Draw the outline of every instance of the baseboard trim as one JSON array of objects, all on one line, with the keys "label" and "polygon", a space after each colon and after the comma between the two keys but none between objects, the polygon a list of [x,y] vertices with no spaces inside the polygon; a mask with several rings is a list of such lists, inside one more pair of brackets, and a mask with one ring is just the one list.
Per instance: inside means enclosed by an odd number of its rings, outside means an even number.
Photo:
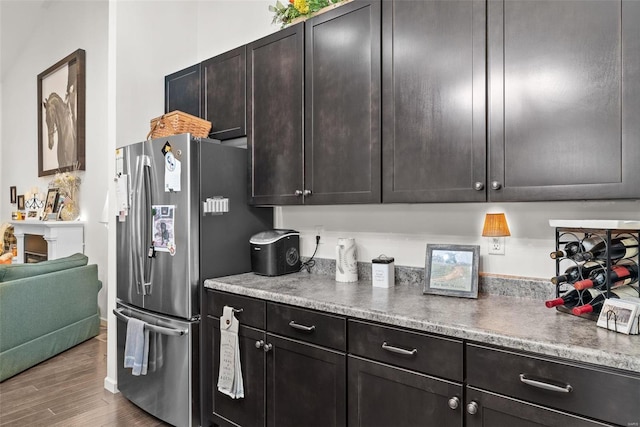
[{"label": "baseboard trim", "polygon": [[115,380],[109,377],[105,377],[104,382],[104,388],[113,394],[115,394],[119,393],[119,391],[117,387],[117,380]]}]

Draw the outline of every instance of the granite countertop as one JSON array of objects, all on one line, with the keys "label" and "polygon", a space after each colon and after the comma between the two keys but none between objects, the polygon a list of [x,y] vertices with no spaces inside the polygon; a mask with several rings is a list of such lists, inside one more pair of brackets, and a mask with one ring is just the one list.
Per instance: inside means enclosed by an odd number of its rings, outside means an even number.
[{"label": "granite countertop", "polygon": [[205,280],[205,287],[261,299],[419,330],[467,340],[616,368],[640,373],[640,335],[629,336],[597,327],[594,322],[546,308],[541,300],[484,294],[480,294],[478,299],[458,298],[423,294],[420,286],[398,285],[389,289],[371,287],[370,280],[361,280],[355,283],[339,283],[331,276],[303,272],[275,277],[266,277],[250,273]]}]

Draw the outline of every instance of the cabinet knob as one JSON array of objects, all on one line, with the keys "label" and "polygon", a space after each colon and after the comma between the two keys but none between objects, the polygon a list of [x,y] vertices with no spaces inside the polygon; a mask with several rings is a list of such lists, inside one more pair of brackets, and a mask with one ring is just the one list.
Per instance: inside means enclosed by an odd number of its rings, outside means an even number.
[{"label": "cabinet knob", "polygon": [[273,345],[269,343],[270,344],[264,344],[264,352],[266,353],[272,350],[273,346]]},{"label": "cabinet knob", "polygon": [[475,182],[473,187],[475,191],[480,191],[484,189],[484,185],[483,183],[478,181],[479,182]]},{"label": "cabinet knob", "polygon": [[308,196],[312,194],[312,190],[305,189],[303,193],[304,196]]},{"label": "cabinet knob", "polygon": [[500,182],[496,181],[492,181],[491,184],[491,189],[496,190],[498,190],[502,188],[502,184]]},{"label": "cabinet knob", "polygon": [[303,191],[301,190],[295,190],[295,193],[293,193],[297,196],[301,196],[303,195]]},{"label": "cabinet knob", "polygon": [[460,401],[459,398],[454,396],[448,400],[448,405],[452,410],[456,410],[459,406]]},{"label": "cabinet knob", "polygon": [[468,414],[473,415],[475,415],[478,411],[479,408],[477,403],[475,401],[471,401],[471,402],[467,404],[467,410]]},{"label": "cabinet knob", "polygon": [[256,341],[255,346],[258,349],[262,348],[263,346],[264,348],[265,342],[262,340],[258,340],[260,341]]}]

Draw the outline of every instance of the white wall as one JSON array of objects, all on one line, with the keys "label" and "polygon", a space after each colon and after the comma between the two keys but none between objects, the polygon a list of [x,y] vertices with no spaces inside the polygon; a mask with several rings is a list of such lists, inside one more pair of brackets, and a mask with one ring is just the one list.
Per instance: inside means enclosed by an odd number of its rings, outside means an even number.
[{"label": "white wall", "polygon": [[103,243],[107,231],[99,222],[107,189],[105,158],[108,154],[106,139],[106,92],[108,2],[104,0],[95,0],[88,2],[59,0],[39,1],[9,1],[3,0],[0,4],[2,11],[2,24],[0,29],[3,59],[1,80],[2,84],[0,146],[1,151],[0,162],[1,166],[0,219],[4,221],[10,219],[15,206],[9,204],[9,186],[16,186],[18,194],[24,194],[29,188],[36,186],[44,193],[53,176],[38,178],[37,122],[37,75],[79,48],[86,50],[86,172],[79,172],[82,180],[80,192],[81,219],[85,221],[85,252],[91,263],[98,264],[99,277],[103,282],[103,288],[98,298],[103,318],[106,307],[106,267],[107,249]]}]

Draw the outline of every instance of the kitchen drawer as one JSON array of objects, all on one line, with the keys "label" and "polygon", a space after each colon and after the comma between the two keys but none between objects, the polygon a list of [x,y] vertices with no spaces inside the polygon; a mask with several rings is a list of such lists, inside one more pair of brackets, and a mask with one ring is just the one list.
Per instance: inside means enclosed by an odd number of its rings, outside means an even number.
[{"label": "kitchen drawer", "polygon": [[265,302],[257,299],[216,291],[206,290],[205,294],[207,309],[206,314],[215,317],[221,317],[223,313],[223,309],[225,305],[230,306],[237,310],[242,310],[236,312],[235,315],[241,325],[245,325],[265,330]]},{"label": "kitchen drawer", "polygon": [[463,381],[463,343],[459,341],[396,328],[377,325],[349,319],[348,328],[348,353],[387,363],[431,375],[459,381]]},{"label": "kitchen drawer", "polygon": [[583,365],[568,361],[559,361],[549,358],[470,344],[466,345],[467,370],[467,383],[471,386],[550,407],[622,425],[637,425],[640,421],[640,375]]},{"label": "kitchen drawer", "polygon": [[267,303],[267,330],[276,334],[327,347],[342,351],[346,351],[346,319],[341,317],[309,310],[273,303]]}]

